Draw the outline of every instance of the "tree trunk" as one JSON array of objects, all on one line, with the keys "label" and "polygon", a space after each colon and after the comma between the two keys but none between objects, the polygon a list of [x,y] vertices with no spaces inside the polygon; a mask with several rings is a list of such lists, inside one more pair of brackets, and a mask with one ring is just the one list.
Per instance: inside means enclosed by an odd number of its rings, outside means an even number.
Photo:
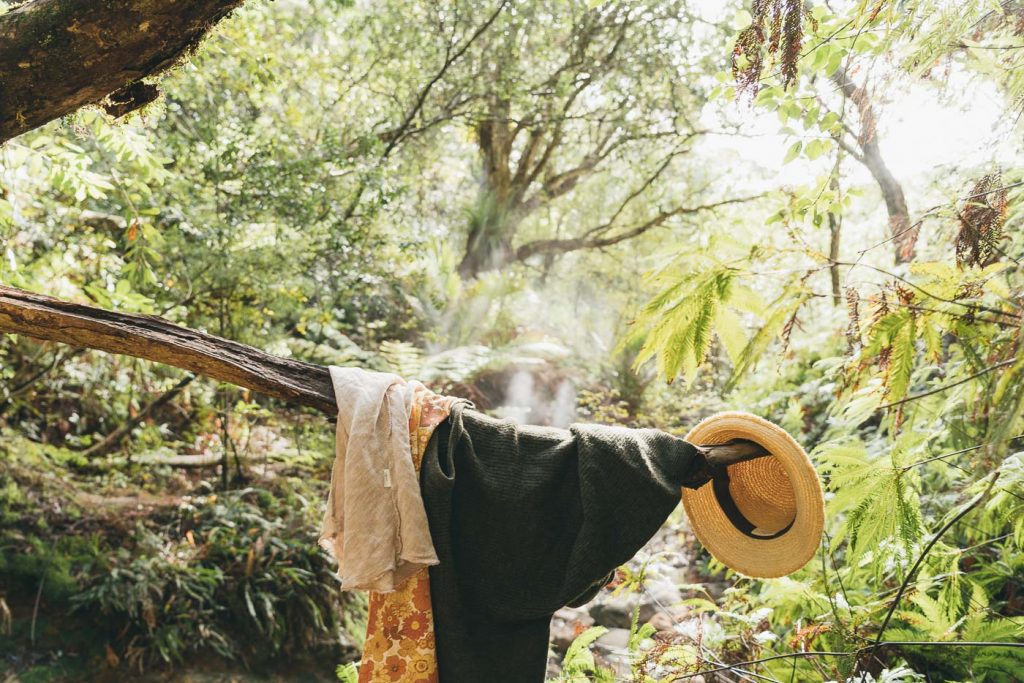
[{"label": "tree trunk", "polygon": [[114,312],[86,305],[72,303],[10,287],[0,285],[0,332],[23,334],[29,337],[127,355],[163,363],[269,395],[312,407],[332,416],[338,413],[329,371],[326,367],[274,356],[249,346],[177,325],[159,317]]},{"label": "tree trunk", "polygon": [[458,272],[465,279],[473,278],[484,272],[503,268],[516,258],[511,242],[520,221],[512,215],[512,210],[498,198],[490,195],[486,187],[477,206],[477,212],[471,219],[464,255],[458,266]]},{"label": "tree trunk", "polygon": [[509,100],[495,96],[492,100],[488,118],[479,121],[476,127],[477,141],[482,167],[481,186],[477,205],[471,218],[463,257],[458,267],[461,276],[468,279],[486,271],[500,268],[508,264],[513,258],[511,243],[518,221],[513,220],[513,215],[517,209],[523,188],[516,187],[511,162],[511,154],[515,136],[509,124],[511,106]]},{"label": "tree trunk", "polygon": [[857,137],[857,143],[861,152],[857,159],[866,166],[880,188],[886,207],[889,220],[890,235],[895,247],[895,258],[897,263],[905,263],[914,260],[918,229],[911,224],[908,207],[902,186],[887,166],[882,156],[877,133],[877,117],[866,89],[857,85],[847,74],[843,68],[839,68],[831,78],[857,109],[860,121],[860,133]]},{"label": "tree trunk", "polygon": [[914,259],[918,232],[916,228],[912,228],[905,196],[901,185],[888,168],[881,155],[877,139],[861,145],[864,152],[864,162],[879,186],[885,202],[889,219],[890,234],[895,246],[895,258],[897,263],[907,263]]},{"label": "tree trunk", "polygon": [[[834,306],[839,307],[843,304],[839,268],[841,237],[841,223],[836,214],[830,211],[828,215],[828,223],[830,231],[830,244],[829,251],[831,288]],[[830,187],[839,197],[838,166],[830,182]]]},{"label": "tree trunk", "polygon": [[118,117],[154,100],[159,94],[156,87],[142,80],[163,72],[191,53],[215,24],[241,4],[241,0],[49,0],[33,0],[0,17],[0,143],[86,105],[103,103],[109,112]]}]

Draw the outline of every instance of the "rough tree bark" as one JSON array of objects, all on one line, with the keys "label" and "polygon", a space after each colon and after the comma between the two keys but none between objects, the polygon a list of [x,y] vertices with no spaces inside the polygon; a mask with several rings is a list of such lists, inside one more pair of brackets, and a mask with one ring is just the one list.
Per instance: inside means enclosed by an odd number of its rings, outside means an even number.
[{"label": "rough tree bark", "polygon": [[0,332],[21,334],[29,337],[136,357],[163,363],[269,395],[312,407],[332,416],[338,413],[329,371],[326,367],[270,355],[253,347],[180,326],[158,317],[114,312],[91,306],[68,302],[10,287],[0,285]]},{"label": "rough tree bark", "polygon": [[46,0],[32,0],[0,16],[0,143],[89,104],[103,104],[109,112],[119,117],[154,100],[159,94],[156,86],[143,80],[169,69],[194,50],[214,25],[241,4],[241,0]]}]

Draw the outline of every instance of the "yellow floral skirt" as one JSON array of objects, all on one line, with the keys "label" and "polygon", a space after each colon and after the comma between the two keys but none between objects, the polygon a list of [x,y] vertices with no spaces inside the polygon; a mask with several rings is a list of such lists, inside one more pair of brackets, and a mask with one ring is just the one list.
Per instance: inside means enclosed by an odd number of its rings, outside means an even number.
[{"label": "yellow floral skirt", "polygon": [[[381,683],[399,681],[407,683],[437,683],[438,675],[428,569],[423,569],[415,574],[395,592],[385,593],[370,592],[367,629],[358,678],[360,683]],[[424,452],[434,430],[449,414],[454,399],[435,394],[422,385],[414,382],[414,393],[409,425],[412,456],[417,473],[420,469]]]}]

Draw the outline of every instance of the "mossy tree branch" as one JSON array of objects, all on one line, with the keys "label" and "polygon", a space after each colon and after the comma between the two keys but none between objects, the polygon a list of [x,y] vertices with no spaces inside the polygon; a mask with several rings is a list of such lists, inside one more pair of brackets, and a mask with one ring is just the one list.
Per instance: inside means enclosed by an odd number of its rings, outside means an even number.
[{"label": "mossy tree branch", "polygon": [[0,143],[90,104],[101,104],[117,117],[151,102],[159,94],[155,86],[143,81],[175,65],[196,48],[207,33],[230,12],[242,4],[243,0],[32,0],[0,16]]}]

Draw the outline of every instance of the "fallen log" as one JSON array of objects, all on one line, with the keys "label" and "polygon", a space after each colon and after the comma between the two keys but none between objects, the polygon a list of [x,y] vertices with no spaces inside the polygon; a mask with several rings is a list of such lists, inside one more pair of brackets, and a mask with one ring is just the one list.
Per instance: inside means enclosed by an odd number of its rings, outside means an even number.
[{"label": "fallen log", "polygon": [[87,305],[69,302],[0,284],[0,332],[21,334],[33,338],[131,356],[162,363],[278,398],[315,408],[331,416],[337,415],[337,407],[328,368],[306,362],[274,356],[253,347],[175,324],[157,316],[121,313]]}]

